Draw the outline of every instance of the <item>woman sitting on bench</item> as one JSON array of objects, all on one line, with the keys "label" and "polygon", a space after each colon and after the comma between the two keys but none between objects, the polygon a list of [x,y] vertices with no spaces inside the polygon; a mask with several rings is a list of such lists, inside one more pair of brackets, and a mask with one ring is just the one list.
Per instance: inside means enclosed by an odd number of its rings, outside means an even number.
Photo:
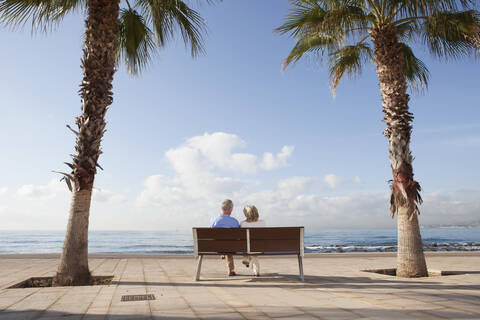
[{"label": "woman sitting on bench", "polygon": [[[244,216],[245,214],[246,219],[240,223],[240,227],[245,228],[265,227],[265,223],[263,220],[259,220],[259,216],[257,208],[253,205],[247,205],[243,210]],[[260,276],[260,267],[258,259],[255,255],[245,255],[242,263],[248,268],[252,264],[252,271],[254,276]]]}]

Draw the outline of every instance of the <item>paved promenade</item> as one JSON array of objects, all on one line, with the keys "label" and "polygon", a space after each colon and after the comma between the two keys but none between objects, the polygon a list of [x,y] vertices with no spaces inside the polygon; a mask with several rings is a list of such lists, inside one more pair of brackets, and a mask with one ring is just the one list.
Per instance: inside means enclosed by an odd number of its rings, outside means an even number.
[{"label": "paved promenade", "polygon": [[[58,261],[56,256],[48,255],[0,256],[0,320],[15,319],[123,319],[364,319],[480,319],[480,253],[426,253],[429,269],[460,272],[456,275],[418,279],[404,279],[383,275],[361,272],[362,269],[391,268],[395,266],[395,255],[390,253],[363,254],[323,254],[309,255],[304,261],[305,283],[299,282],[297,261],[295,257],[268,258],[260,257],[262,276],[258,278],[251,278],[239,258],[235,258],[238,277],[225,277],[225,263],[217,257],[204,259],[200,282],[193,282],[194,262],[192,256],[123,256],[91,255],[90,266],[95,275],[114,275],[113,284],[106,286],[8,289],[6,288],[31,276],[50,276],[54,274]],[[122,295],[154,294],[156,299],[148,301],[121,302]]]}]

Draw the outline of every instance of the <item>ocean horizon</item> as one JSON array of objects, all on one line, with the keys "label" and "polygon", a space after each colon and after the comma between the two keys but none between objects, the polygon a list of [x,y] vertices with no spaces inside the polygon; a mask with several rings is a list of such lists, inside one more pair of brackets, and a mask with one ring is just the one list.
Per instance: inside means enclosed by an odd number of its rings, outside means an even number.
[{"label": "ocean horizon", "polygon": [[[90,230],[89,235],[89,253],[168,254],[188,254],[193,252],[193,239],[191,231],[114,231]],[[316,253],[361,252],[396,252],[397,229],[376,229],[368,230],[346,229],[328,230],[311,232],[307,229],[305,233],[305,252]],[[0,230],[0,254],[51,253],[61,253],[65,234],[65,230]],[[425,251],[480,251],[480,228],[455,228],[422,228],[421,232]]]}]

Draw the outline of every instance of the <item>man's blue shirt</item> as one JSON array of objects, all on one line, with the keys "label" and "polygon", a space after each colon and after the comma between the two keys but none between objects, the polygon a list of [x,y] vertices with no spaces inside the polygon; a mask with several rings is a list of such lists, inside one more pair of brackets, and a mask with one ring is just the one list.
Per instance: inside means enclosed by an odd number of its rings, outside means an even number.
[{"label": "man's blue shirt", "polygon": [[239,228],[240,226],[238,221],[234,218],[229,215],[225,214],[220,214],[220,215],[214,218],[211,222],[211,228]]}]

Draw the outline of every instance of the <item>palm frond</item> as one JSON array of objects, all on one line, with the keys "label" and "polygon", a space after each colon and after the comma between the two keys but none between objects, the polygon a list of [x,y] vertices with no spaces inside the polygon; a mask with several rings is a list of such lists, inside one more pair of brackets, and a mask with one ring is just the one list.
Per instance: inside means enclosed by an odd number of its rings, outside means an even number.
[{"label": "palm frond", "polygon": [[142,15],[146,17],[146,21],[153,24],[153,28],[158,46],[163,47],[169,39],[173,38],[178,28],[182,36],[184,42],[186,46],[190,46],[192,56],[195,56],[203,51],[203,41],[202,32],[206,32],[205,22],[198,12],[190,8],[182,0],[137,0],[136,5],[142,11]]},{"label": "palm frond", "polygon": [[397,34],[398,38],[404,42],[410,41],[414,39],[418,34],[420,30],[418,23],[415,21],[407,21],[393,26],[394,32]]},{"label": "palm frond", "polygon": [[445,58],[452,58],[456,59],[474,53],[478,48],[480,36],[480,16],[478,12],[474,10],[469,10],[465,11],[457,12],[438,11],[428,17],[423,25],[423,41],[427,44],[430,51],[434,55]]},{"label": "palm frond", "polygon": [[274,30],[282,34],[291,32],[291,36],[297,38],[314,33],[327,33],[331,34],[336,33],[350,33],[354,30],[361,34],[362,29],[366,28],[372,17],[364,12],[364,10],[358,6],[352,4],[352,0],[334,1],[337,5],[331,5],[323,7],[316,2],[302,2],[299,6],[292,9],[290,14],[286,18],[286,22],[281,26]]},{"label": "palm frond", "polygon": [[402,8],[401,11],[404,15],[413,16],[430,15],[437,11],[457,11],[466,9],[471,8],[477,4],[475,0],[390,0],[390,5],[393,6]]},{"label": "palm frond", "polygon": [[323,55],[327,51],[332,51],[338,48],[341,41],[342,40],[334,37],[335,36],[325,35],[313,35],[315,36],[305,37],[299,40],[291,51],[287,58],[284,61],[282,65],[282,70],[285,70],[288,65],[298,62],[306,53],[317,53]]},{"label": "palm frond", "polygon": [[300,35],[301,30],[308,26],[312,26],[320,24],[323,22],[327,11],[315,2],[299,1],[295,1],[294,7],[291,11],[286,17],[286,22],[281,26],[275,29],[276,32],[283,34],[291,32],[291,37],[296,37]]},{"label": "palm frond", "polygon": [[86,0],[0,0],[0,22],[13,28],[22,27],[30,20],[33,31],[40,30],[46,31],[64,18],[64,16],[78,8],[85,8],[86,4]]},{"label": "palm frond", "polygon": [[329,62],[330,76],[330,86],[334,95],[337,87],[341,78],[346,74],[352,78],[361,74],[363,65],[372,59],[373,53],[371,47],[364,43],[358,43],[354,45],[345,46],[331,54]]},{"label": "palm frond", "polygon": [[415,56],[411,48],[407,44],[402,43],[403,64],[403,68],[404,74],[410,88],[414,90],[421,91],[428,88],[428,82],[430,74],[428,69],[424,63],[419,59]]},{"label": "palm frond", "polygon": [[127,67],[127,70],[132,74],[138,74],[150,61],[155,49],[155,45],[154,34],[147,26],[143,17],[139,13],[132,9],[122,9],[120,13],[119,24],[120,26],[117,51],[117,62],[123,58]]}]

